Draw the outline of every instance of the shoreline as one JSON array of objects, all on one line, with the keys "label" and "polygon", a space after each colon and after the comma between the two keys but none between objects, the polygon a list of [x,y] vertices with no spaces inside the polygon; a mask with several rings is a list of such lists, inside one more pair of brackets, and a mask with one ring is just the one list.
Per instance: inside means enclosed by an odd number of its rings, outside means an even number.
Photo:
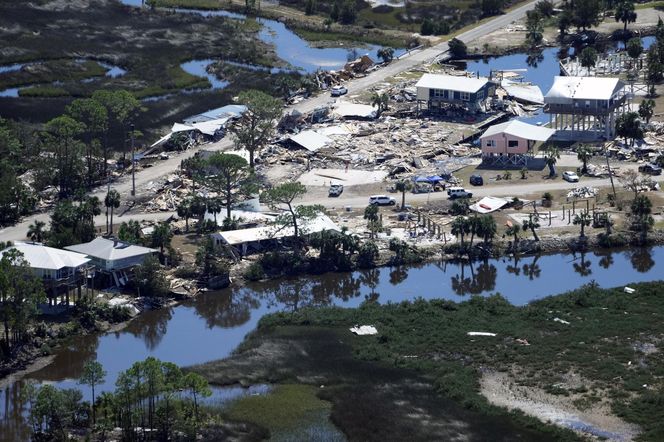
[{"label": "shoreline", "polygon": [[[515,256],[523,257],[554,254],[605,251],[611,253],[623,251],[630,248],[629,243],[623,246],[606,248],[599,246],[597,235],[589,236],[585,249],[573,249],[573,245],[578,243],[578,236],[571,238],[542,238],[538,243],[531,239],[521,238],[520,244],[540,246],[537,251],[521,252]],[[492,253],[481,256],[455,255],[442,253],[442,246],[417,247],[424,255],[420,261],[404,265],[425,264],[435,262],[441,259],[451,262],[481,261],[487,259],[497,259],[516,255],[507,247],[512,241],[496,241],[493,246]],[[48,366],[53,360],[62,343],[52,349],[52,354],[44,356],[38,354],[39,349],[34,349],[35,357],[21,367],[14,370],[8,369],[7,374],[0,378],[0,388],[4,387],[13,382],[21,380],[27,375]],[[261,282],[281,279],[287,275],[276,275],[256,281],[248,281],[239,273],[234,274],[231,269],[231,284],[223,290],[233,287],[245,287],[252,282]],[[87,333],[96,333],[102,335],[123,330],[136,318],[145,312],[153,309],[145,309],[128,320],[114,324],[109,324],[105,328]],[[196,298],[198,293],[212,291],[203,287],[195,294],[191,296],[172,296],[156,309],[175,307],[186,301]],[[381,268],[394,267],[389,261],[390,254],[383,253],[377,260],[376,265],[367,269],[354,268],[347,271],[352,272]],[[651,233],[649,243],[642,247],[664,246],[664,231],[656,231]],[[317,273],[301,272],[290,276],[301,277],[313,276]],[[83,334],[69,335],[65,340],[74,338]]]}]

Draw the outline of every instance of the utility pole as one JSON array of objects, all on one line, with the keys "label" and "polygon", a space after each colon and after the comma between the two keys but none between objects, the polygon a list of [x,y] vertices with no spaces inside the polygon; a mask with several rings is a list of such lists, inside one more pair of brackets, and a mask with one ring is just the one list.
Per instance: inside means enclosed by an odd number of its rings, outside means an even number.
[{"label": "utility pole", "polygon": [[132,161],[132,187],[131,196],[135,196],[135,157],[134,136],[134,124],[132,123],[130,127],[131,133],[131,141],[132,157],[131,155]]},{"label": "utility pole", "polygon": [[611,184],[614,198],[614,202],[617,198],[616,191],[614,183],[613,176],[610,166],[609,159],[609,155],[610,153],[607,146],[606,148],[605,157],[606,159],[607,167]]}]

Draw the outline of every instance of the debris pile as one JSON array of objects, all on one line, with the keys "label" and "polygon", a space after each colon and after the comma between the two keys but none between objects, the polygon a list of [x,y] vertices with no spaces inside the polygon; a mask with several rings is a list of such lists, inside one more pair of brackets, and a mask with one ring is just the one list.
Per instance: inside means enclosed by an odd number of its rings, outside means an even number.
[{"label": "debris pile", "polygon": [[593,187],[586,186],[582,187],[576,188],[568,192],[567,198],[573,198],[582,199],[595,197],[598,193],[598,189]]}]

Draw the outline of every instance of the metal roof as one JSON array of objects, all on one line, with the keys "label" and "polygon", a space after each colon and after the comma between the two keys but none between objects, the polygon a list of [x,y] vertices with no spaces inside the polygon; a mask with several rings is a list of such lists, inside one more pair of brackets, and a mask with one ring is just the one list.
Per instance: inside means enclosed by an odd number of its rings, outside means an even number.
[{"label": "metal roof", "polygon": [[200,114],[195,115],[184,120],[184,124],[192,124],[200,122],[213,120],[222,118],[227,117],[238,117],[242,115],[247,109],[247,107],[243,105],[227,105],[222,107],[210,110]]},{"label": "metal roof", "polygon": [[490,81],[488,79],[483,77],[479,78],[471,77],[436,74],[424,74],[415,86],[417,87],[457,91],[471,93],[476,93]]},{"label": "metal roof", "polygon": [[290,137],[289,139],[297,144],[310,151],[315,152],[321,148],[334,141],[324,135],[320,134],[315,131],[311,130],[306,130]]},{"label": "metal roof", "polygon": [[155,249],[130,244],[119,240],[109,239],[101,237],[97,237],[91,242],[74,245],[65,247],[65,249],[84,254],[95,258],[113,261],[120,259],[150,254],[158,251]]},{"label": "metal roof", "polygon": [[[212,235],[221,239],[228,245],[236,245],[263,240],[283,238],[294,236],[294,228],[291,226],[284,227],[279,225],[269,225],[253,228],[218,232]],[[321,214],[315,218],[302,222],[300,228],[304,234],[308,234],[317,233],[326,230],[340,231],[341,230],[327,215]]]},{"label": "metal roof", "polygon": [[371,119],[376,118],[377,113],[377,109],[375,107],[363,104],[349,103],[342,102],[336,105],[333,112],[339,116],[346,118],[366,118]]},{"label": "metal roof", "polygon": [[532,125],[518,120],[514,120],[489,127],[481,136],[481,139],[503,133],[514,136],[530,140],[539,141],[547,141],[555,132],[555,130],[550,128]]},{"label": "metal roof", "polygon": [[553,85],[544,98],[546,103],[564,104],[576,100],[609,100],[618,92],[624,88],[624,83],[618,78],[590,77],[579,77],[555,76]]},{"label": "metal roof", "polygon": [[91,261],[85,255],[70,251],[48,247],[38,243],[27,243],[17,242],[14,246],[7,248],[0,252],[0,256],[11,250],[15,249],[22,253],[24,258],[29,264],[31,268],[58,270],[64,268],[77,268]]}]

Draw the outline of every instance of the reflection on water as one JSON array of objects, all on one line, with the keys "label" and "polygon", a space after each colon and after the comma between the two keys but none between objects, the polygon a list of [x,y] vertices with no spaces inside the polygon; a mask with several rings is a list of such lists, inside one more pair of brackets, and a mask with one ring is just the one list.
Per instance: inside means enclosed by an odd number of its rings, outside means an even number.
[{"label": "reflection on water", "polygon": [[[368,54],[374,61],[379,59],[377,53],[383,46],[369,45],[349,47],[340,42],[340,47],[326,48],[313,47],[305,40],[286,27],[283,23],[273,20],[258,18],[257,20],[262,26],[259,37],[263,42],[273,45],[277,56],[296,68],[309,73],[314,72],[319,69],[330,70],[339,69],[347,63],[349,56],[356,54],[361,55]],[[239,20],[248,19],[245,15],[222,10],[199,10],[176,8],[172,10],[178,13],[200,15],[206,17],[219,16]],[[121,0],[125,5],[141,7],[141,0]],[[405,53],[405,49],[397,49],[394,56],[399,56]]]},{"label": "reflection on water", "polygon": [[[664,273],[664,246],[616,252],[601,252],[501,258],[470,263],[437,262],[418,265],[280,279],[216,292],[208,292],[177,306],[144,313],[123,330],[107,334],[76,337],[56,352],[53,363],[27,377],[36,381],[53,383],[62,388],[77,388],[77,379],[85,362],[96,358],[108,372],[105,383],[98,388],[99,392],[112,390],[118,373],[128,368],[135,362],[151,356],[183,366],[200,363],[228,356],[257,324],[263,315],[277,311],[296,311],[301,308],[334,305],[356,307],[367,301],[386,303],[420,298],[462,300],[469,295],[487,295],[498,292],[517,305],[576,288],[594,279],[603,287],[619,286],[627,283],[659,279]],[[20,404],[17,398],[21,383],[13,383],[0,393],[4,405],[0,419],[0,442],[27,440],[27,431],[22,425]]]}]

